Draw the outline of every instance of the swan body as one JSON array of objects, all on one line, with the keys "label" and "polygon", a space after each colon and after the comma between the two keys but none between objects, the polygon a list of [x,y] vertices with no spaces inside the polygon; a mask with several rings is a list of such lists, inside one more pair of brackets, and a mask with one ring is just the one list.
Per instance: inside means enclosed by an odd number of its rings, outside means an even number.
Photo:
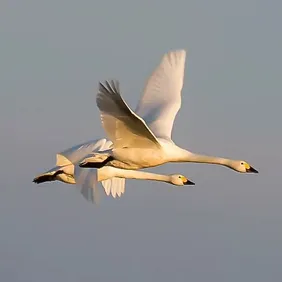
[{"label": "swan body", "polygon": [[173,124],[181,105],[181,93],[183,86],[184,73],[186,54],[185,50],[175,50],[164,55],[160,64],[155,70],[149,79],[145,87],[143,95],[137,106],[135,112],[128,106],[121,96],[118,81],[105,82],[105,85],[99,83],[99,91],[97,95],[96,102],[99,109],[102,123],[108,137],[113,143],[112,147],[104,153],[100,154],[92,153],[80,162],[80,167],[95,167],[100,164],[102,159],[104,164],[118,168],[127,169],[139,169],[161,165],[168,162],[186,162],[205,163],[222,165],[230,168],[238,172],[245,173],[251,172],[256,173],[258,172],[245,161],[195,154],[178,146],[172,141],[171,136]]}]

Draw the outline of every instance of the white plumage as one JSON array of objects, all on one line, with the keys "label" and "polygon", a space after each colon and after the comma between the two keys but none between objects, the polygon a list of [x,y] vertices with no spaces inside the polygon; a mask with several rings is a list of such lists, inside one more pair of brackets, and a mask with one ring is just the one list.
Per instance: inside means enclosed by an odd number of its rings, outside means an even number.
[{"label": "white plumage", "polygon": [[96,101],[101,114],[101,118],[102,124],[108,137],[113,143],[113,147],[103,154],[91,154],[80,163],[80,167],[93,167],[103,160],[105,164],[119,168],[128,169],[139,169],[157,166],[169,162],[189,162],[206,163],[223,165],[243,173],[257,171],[244,161],[196,154],[181,148],[174,143],[171,138],[171,134],[174,121],[181,104],[181,95],[184,74],[186,54],[185,50],[178,50],[169,52],[163,56],[160,64],[155,70],[149,79],[145,87],[143,95],[137,107],[135,112],[131,110],[121,96],[118,81],[105,82],[105,85],[100,83],[99,90]]}]

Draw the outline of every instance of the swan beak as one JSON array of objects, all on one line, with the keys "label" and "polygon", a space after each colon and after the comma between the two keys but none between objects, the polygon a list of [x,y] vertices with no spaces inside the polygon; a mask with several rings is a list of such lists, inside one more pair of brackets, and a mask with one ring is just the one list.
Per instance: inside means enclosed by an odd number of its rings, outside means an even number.
[{"label": "swan beak", "polygon": [[187,181],[182,183],[185,185],[195,185],[195,183],[187,179]]},{"label": "swan beak", "polygon": [[250,168],[246,169],[246,172],[249,173],[258,173],[258,171],[252,167],[250,165]]}]

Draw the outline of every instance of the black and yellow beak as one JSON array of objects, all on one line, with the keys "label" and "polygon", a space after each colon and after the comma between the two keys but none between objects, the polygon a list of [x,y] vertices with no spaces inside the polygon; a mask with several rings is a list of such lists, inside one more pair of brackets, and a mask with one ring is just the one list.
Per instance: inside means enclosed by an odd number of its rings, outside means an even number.
[{"label": "black and yellow beak", "polygon": [[246,168],[246,172],[249,173],[258,173],[258,171],[252,167],[251,166],[248,168]]},{"label": "black and yellow beak", "polygon": [[195,183],[187,179],[185,179],[187,180],[182,183],[185,185],[195,185]]}]

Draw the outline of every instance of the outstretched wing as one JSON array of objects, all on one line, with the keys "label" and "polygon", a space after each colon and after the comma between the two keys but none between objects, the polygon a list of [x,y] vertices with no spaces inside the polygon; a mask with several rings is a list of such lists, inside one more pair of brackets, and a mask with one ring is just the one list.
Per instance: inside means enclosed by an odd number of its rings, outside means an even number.
[{"label": "outstretched wing", "polygon": [[101,118],[102,124],[109,138],[113,143],[115,148],[131,147],[132,148],[150,148],[154,147],[158,148],[161,146],[155,136],[142,119],[133,112],[121,97],[118,82],[112,81],[110,83],[106,80],[105,85],[99,83],[99,91],[96,98],[96,102],[101,114]]},{"label": "outstretched wing", "polygon": [[149,128],[150,128],[157,138],[162,138],[171,140],[171,134],[173,125],[176,115],[180,108],[181,104],[181,90],[182,92],[185,64],[186,54],[185,50],[175,50],[164,55],[160,64],[154,71],[148,80],[144,90],[144,93],[135,111],[137,115],[143,118]]}]

